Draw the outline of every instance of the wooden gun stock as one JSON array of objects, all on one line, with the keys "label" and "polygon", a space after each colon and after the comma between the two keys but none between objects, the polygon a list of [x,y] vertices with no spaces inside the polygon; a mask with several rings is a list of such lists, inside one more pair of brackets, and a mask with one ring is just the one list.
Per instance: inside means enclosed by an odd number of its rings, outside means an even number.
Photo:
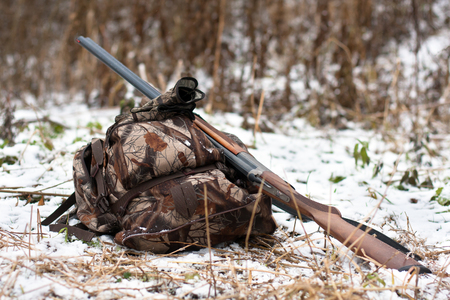
[{"label": "wooden gun stock", "polygon": [[244,149],[238,145],[223,133],[219,131],[203,120],[198,117],[193,121],[209,138],[214,145],[222,149],[228,161],[251,181],[256,185],[263,184],[263,193],[271,197],[275,205],[290,213],[298,216],[303,215],[313,220],[328,233],[359,256],[366,257],[380,265],[389,268],[401,270],[409,270],[413,267],[417,267],[420,273],[432,273],[429,269],[425,267],[408,255],[398,250],[358,227],[354,226],[343,219],[339,210],[334,207],[322,204],[305,197],[294,190],[291,186],[278,176],[260,163]]},{"label": "wooden gun stock", "polygon": [[[428,269],[412,258],[397,250],[359,228],[352,225],[342,219],[341,215],[335,212],[335,208],[318,203],[303,196],[290,188],[290,186],[283,181],[275,174],[271,172],[264,172],[261,177],[268,183],[278,189],[283,190],[290,189],[291,197],[291,201],[284,204],[296,210],[312,219],[332,236],[358,255],[369,258],[376,261],[379,265],[383,265],[388,268],[402,270],[408,270],[413,266],[417,266],[421,272],[427,272]],[[278,201],[283,201],[271,193],[263,192]]]}]

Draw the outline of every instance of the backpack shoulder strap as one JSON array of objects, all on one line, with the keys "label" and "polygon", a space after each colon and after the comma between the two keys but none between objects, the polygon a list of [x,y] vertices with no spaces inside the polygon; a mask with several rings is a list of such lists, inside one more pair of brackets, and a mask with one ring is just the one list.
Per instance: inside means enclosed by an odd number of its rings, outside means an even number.
[{"label": "backpack shoulder strap", "polygon": [[40,223],[45,226],[49,225],[55,220],[68,210],[75,204],[76,204],[76,200],[75,193],[73,193],[69,198],[62,203],[54,212],[43,221]]},{"label": "backpack shoulder strap", "polygon": [[50,224],[58,218],[68,210],[75,204],[76,204],[76,200],[75,193],[74,193],[65,201],[49,216],[40,223],[45,226],[50,225],[49,227],[50,231],[55,232],[60,232],[64,228],[66,228],[69,235],[75,235],[79,239],[89,242],[96,234],[93,232],[86,230],[86,227],[80,228],[78,225],[72,226],[64,224]]},{"label": "backpack shoulder strap", "polygon": [[108,210],[109,204],[108,200],[106,199],[107,193],[102,171],[103,163],[103,141],[100,139],[93,139],[92,144],[92,150],[95,161],[95,166],[91,169],[90,173],[90,177],[95,179],[97,186],[98,196],[94,203],[94,207],[98,207],[103,214]]}]

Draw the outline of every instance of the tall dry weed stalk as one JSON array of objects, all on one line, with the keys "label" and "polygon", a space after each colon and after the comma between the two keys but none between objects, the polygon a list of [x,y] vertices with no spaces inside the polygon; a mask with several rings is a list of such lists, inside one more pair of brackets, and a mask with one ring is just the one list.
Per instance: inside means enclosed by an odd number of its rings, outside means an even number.
[{"label": "tall dry weed stalk", "polygon": [[[117,76],[74,42],[77,35],[89,36],[139,75],[139,65],[144,65],[147,79],[164,91],[181,60],[182,64],[181,75],[195,75],[201,69],[214,83],[210,91],[213,98],[222,100],[211,102],[210,110],[236,110],[245,115],[251,115],[257,104],[247,103],[254,93],[265,89],[267,117],[276,120],[294,108],[298,116],[306,116],[313,125],[333,124],[339,128],[345,126],[345,119],[366,122],[368,126],[398,124],[404,112],[410,112],[414,118],[414,125],[423,105],[430,107],[438,104],[449,84],[448,67],[450,52],[446,49],[436,57],[438,68],[434,69],[417,63],[414,81],[396,61],[398,47],[412,42],[411,51],[417,55],[426,38],[444,28],[450,20],[450,5],[436,0],[367,1],[349,0],[308,0],[298,1],[276,0],[183,1],[179,0],[156,1],[139,1],[39,0],[21,1],[6,0],[0,2],[0,36],[2,43],[0,50],[0,72],[1,92],[11,91],[14,98],[23,98],[26,92],[33,94],[43,103],[56,92],[82,93],[89,105],[117,105],[125,96],[126,88]],[[430,109],[429,120],[449,121],[448,109]],[[261,80],[267,77],[284,80],[284,87],[261,87]],[[293,83],[304,83],[304,92],[300,94],[293,92]],[[428,73],[427,80],[430,84],[420,85],[419,73]],[[254,66],[254,73],[249,75],[247,70]]]}]

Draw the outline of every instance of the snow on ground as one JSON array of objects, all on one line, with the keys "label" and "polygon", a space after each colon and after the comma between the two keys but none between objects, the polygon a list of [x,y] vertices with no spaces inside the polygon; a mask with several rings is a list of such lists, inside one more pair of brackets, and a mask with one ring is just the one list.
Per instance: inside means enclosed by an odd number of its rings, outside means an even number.
[{"label": "snow on ground", "polygon": [[[206,115],[200,110],[200,114],[217,129],[236,134],[248,145],[254,145],[250,152],[262,163],[293,185],[297,191],[325,204],[336,206],[345,217],[360,221],[366,220],[389,236],[402,242],[413,251],[425,257],[423,264],[432,270],[433,274],[417,276],[386,269],[377,270],[373,264],[365,265],[357,258],[341,257],[336,264],[319,272],[315,266],[330,263],[330,257],[336,254],[329,242],[324,245],[323,234],[313,222],[304,223],[303,227],[288,214],[274,207],[274,216],[280,228],[273,234],[277,242],[264,251],[254,240],[246,253],[243,242],[219,245],[209,254],[208,249],[182,252],[167,256],[130,252],[113,244],[112,236],[103,236],[90,243],[67,239],[64,234],[50,232],[46,226],[41,227],[45,238],[38,238],[37,210],[44,219],[67,197],[61,196],[44,196],[45,205],[39,206],[37,202],[30,203],[13,193],[0,192],[0,270],[0,294],[2,298],[38,299],[47,297],[81,299],[95,296],[100,299],[123,298],[169,298],[173,297],[204,298],[215,296],[214,291],[220,296],[254,298],[270,295],[286,297],[300,294],[306,290],[313,296],[325,295],[333,286],[345,295],[367,297],[371,299],[399,299],[406,295],[428,299],[448,299],[450,295],[449,265],[450,237],[450,208],[430,200],[450,179],[450,136],[431,136],[427,145],[428,152],[418,153],[407,137],[392,135],[387,137],[375,132],[362,130],[355,124],[348,130],[314,129],[301,119],[293,119],[277,126],[277,133],[259,133],[254,137],[253,132],[239,128],[243,118],[235,114]],[[95,137],[102,137],[118,113],[118,109],[90,109],[74,100],[71,104],[35,110],[29,108],[16,110],[15,118],[30,121],[27,126],[17,137],[15,146],[0,148],[0,158],[12,156],[15,163],[1,165],[0,188],[19,191],[38,191],[56,194],[69,195],[73,192],[72,161],[75,151]],[[408,170],[417,170],[419,184],[430,178],[434,188],[421,188],[405,183],[399,189],[400,181]],[[361,148],[367,142],[370,165],[363,168],[361,159],[356,166],[353,154],[356,143]],[[62,124],[65,129],[58,134],[43,117]],[[45,138],[51,138],[53,148],[44,147]],[[374,166],[383,163],[381,170],[374,176]],[[420,153],[423,163],[419,166],[415,159]],[[332,240],[335,246],[340,247],[339,241]],[[433,157],[431,150],[439,154]]]}]

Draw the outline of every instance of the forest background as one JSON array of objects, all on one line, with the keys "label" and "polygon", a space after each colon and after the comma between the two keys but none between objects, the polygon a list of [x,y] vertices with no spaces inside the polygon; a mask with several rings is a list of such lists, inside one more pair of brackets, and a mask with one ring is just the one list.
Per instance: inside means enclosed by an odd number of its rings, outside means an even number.
[{"label": "forest background", "polygon": [[[215,296],[246,299],[303,297],[341,299],[449,299],[450,173],[450,2],[446,0],[220,0],[216,1],[146,0],[1,0],[0,5],[0,129],[0,296],[25,299],[54,298],[73,299],[98,298],[207,298]],[[137,74],[163,92],[172,87],[181,76],[195,76],[207,98],[199,103],[201,115],[217,129],[235,133],[250,147],[253,155],[311,199],[338,206],[346,215],[358,220],[370,218],[371,224],[424,258],[423,263],[434,272],[428,276],[382,269],[347,256],[334,256],[340,245],[319,231],[315,222],[302,223],[302,229],[289,214],[273,210],[279,227],[272,237],[254,238],[249,251],[242,241],[214,249],[173,255],[137,254],[113,244],[112,236],[101,236],[91,244],[48,231],[47,226],[40,226],[41,217],[48,216],[73,190],[72,161],[74,153],[94,137],[102,138],[119,111],[118,106],[137,105],[141,95],[74,41],[80,35],[91,38]]]},{"label": "forest background", "polygon": [[[2,107],[7,103],[4,99],[24,99],[26,94],[33,94],[39,105],[54,104],[59,93],[82,93],[87,104],[91,106],[114,106],[125,100],[126,84],[94,57],[74,42],[78,35],[90,37],[133,71],[162,91],[166,90],[181,76],[193,76],[199,79],[201,88],[209,97],[208,111],[234,111],[245,117],[244,126],[252,120],[264,89],[263,119],[277,121],[287,117],[306,117],[312,126],[330,125],[339,129],[346,128],[346,121],[362,121],[365,127],[387,130],[398,128],[407,111],[412,135],[447,128],[450,115],[448,109],[450,48],[440,49],[432,55],[432,61],[421,61],[421,53],[433,51],[424,41],[448,28],[450,21],[450,3],[436,0],[364,1],[311,0],[295,1],[290,0],[152,1],[26,0],[5,0],[0,2],[0,92]],[[438,129],[429,120],[442,121]],[[425,110],[427,115],[420,119]]]}]

